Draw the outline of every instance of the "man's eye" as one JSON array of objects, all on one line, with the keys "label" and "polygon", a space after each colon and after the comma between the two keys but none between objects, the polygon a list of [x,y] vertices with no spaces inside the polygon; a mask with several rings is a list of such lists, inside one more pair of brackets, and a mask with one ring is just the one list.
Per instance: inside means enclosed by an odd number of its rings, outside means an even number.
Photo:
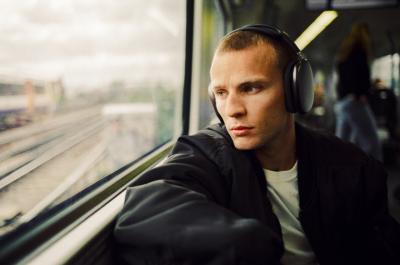
[{"label": "man's eye", "polygon": [[253,85],[251,86],[247,86],[243,88],[243,92],[250,93],[256,92],[260,90],[262,88],[259,86]]},{"label": "man's eye", "polygon": [[217,90],[216,92],[215,90],[215,95],[221,97],[219,96],[224,96],[226,93],[226,91],[221,90]]}]

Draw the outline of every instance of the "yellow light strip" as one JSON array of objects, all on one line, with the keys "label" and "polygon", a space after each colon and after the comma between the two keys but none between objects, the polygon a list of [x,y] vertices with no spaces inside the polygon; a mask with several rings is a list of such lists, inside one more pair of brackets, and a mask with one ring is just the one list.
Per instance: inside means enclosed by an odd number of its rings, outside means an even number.
[{"label": "yellow light strip", "polygon": [[335,19],[338,15],[336,11],[324,11],[314,20],[312,24],[310,24],[308,28],[295,40],[296,45],[298,46],[300,50],[302,50],[316,37]]}]

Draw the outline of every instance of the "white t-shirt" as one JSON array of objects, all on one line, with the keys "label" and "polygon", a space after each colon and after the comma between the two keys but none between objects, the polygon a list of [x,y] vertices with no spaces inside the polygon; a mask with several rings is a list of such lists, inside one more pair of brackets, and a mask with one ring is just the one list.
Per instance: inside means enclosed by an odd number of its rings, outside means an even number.
[{"label": "white t-shirt", "polygon": [[274,171],[263,169],[268,183],[268,194],[271,201],[274,212],[278,218],[281,225],[285,251],[281,261],[285,265],[305,265],[318,264],[315,255],[308,242],[298,218],[299,214],[299,199],[298,192],[297,169],[297,160],[295,164],[290,170],[284,171]]}]

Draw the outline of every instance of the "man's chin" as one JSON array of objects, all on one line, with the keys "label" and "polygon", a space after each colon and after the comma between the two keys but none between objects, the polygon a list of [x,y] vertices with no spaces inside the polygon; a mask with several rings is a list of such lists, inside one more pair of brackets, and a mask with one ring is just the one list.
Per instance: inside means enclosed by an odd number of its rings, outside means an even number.
[{"label": "man's chin", "polygon": [[233,142],[236,149],[245,151],[246,150],[251,150],[256,149],[256,144],[249,142],[249,140],[243,139],[234,139]]}]

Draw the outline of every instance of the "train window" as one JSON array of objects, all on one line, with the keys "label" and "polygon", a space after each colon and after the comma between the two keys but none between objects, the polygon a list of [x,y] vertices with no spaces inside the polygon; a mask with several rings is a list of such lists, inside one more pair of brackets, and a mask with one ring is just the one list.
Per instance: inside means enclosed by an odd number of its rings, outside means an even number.
[{"label": "train window", "polygon": [[0,1],[0,140],[0,235],[4,234],[65,200],[177,135],[181,127],[180,107],[184,81],[186,12],[186,1],[180,0],[171,1],[155,0],[144,1],[80,0],[56,1],[47,0],[31,1]]},{"label": "train window", "polygon": [[399,86],[400,88],[400,57],[398,53],[395,54],[387,55],[376,59],[373,61],[371,74],[373,80],[381,79],[383,86],[394,90],[395,95],[400,95]]}]

